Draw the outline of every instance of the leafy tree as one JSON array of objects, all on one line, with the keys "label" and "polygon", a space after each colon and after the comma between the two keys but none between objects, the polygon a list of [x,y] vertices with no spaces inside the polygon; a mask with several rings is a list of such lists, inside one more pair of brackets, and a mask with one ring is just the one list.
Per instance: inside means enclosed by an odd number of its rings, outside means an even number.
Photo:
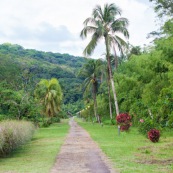
[{"label": "leafy tree", "polygon": [[36,97],[40,100],[40,102],[43,106],[43,110],[44,114],[51,118],[57,114],[60,111],[62,99],[62,93],[60,85],[57,79],[53,78],[50,80],[42,79],[38,84],[36,88],[35,93]]},{"label": "leafy tree", "polygon": [[91,40],[84,50],[84,55],[91,55],[98,43],[100,39],[104,38],[106,49],[106,54],[108,65],[111,84],[114,97],[114,100],[116,109],[116,113],[118,116],[119,112],[117,98],[115,90],[114,82],[112,74],[112,70],[111,66],[110,55],[111,48],[115,46],[119,49],[120,52],[123,52],[123,48],[127,46],[126,42],[120,37],[115,33],[120,33],[127,38],[128,38],[129,34],[127,30],[128,21],[127,19],[122,17],[121,18],[117,18],[116,19],[117,15],[121,15],[121,9],[114,4],[105,4],[104,8],[102,10],[101,6],[97,5],[93,10],[92,17],[87,18],[84,22],[84,27],[80,35],[83,39],[84,38],[88,36],[88,34],[92,33],[92,37]]},{"label": "leafy tree", "polygon": [[155,6],[154,8],[156,12],[157,12],[159,17],[161,17],[165,15],[172,16],[173,16],[173,1],[171,0],[151,0],[149,1],[154,2]]},{"label": "leafy tree", "polygon": [[141,47],[139,46],[133,46],[130,50],[128,57],[130,58],[132,55],[141,55],[142,54]]}]

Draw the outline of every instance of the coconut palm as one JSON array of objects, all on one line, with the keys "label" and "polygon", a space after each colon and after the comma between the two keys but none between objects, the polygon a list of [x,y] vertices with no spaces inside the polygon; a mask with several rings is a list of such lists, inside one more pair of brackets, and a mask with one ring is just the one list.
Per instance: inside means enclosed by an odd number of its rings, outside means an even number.
[{"label": "coconut palm", "polygon": [[121,9],[114,4],[105,4],[103,9],[102,10],[101,6],[97,5],[93,10],[92,16],[88,18],[84,21],[84,27],[80,35],[83,38],[87,38],[88,34],[92,34],[91,40],[90,41],[84,50],[84,55],[87,56],[92,54],[99,41],[103,38],[105,42],[106,50],[106,55],[107,59],[110,78],[114,99],[116,109],[116,113],[118,116],[119,112],[117,98],[114,83],[112,72],[111,63],[110,58],[111,50],[115,45],[121,53],[123,50],[127,45],[125,41],[118,35],[116,34],[121,34],[128,39],[129,35],[127,28],[128,24],[128,20],[127,19],[122,17],[116,19],[117,15],[121,15]]},{"label": "coconut palm", "polygon": [[84,65],[81,69],[79,73],[79,77],[80,76],[85,78],[83,85],[84,85],[84,91],[87,92],[91,90],[92,91],[92,95],[94,102],[94,112],[96,120],[100,123],[100,118],[97,113],[97,102],[96,98],[98,89],[98,82],[99,78],[101,75],[102,68],[103,66],[103,62],[100,60],[89,60],[88,63],[84,64]]},{"label": "coconut palm", "polygon": [[43,106],[45,115],[46,115],[50,118],[51,118],[57,114],[60,110],[61,103],[62,99],[62,93],[61,88],[57,79],[53,78],[50,80],[42,79],[37,85],[35,92],[36,97],[40,100],[40,102],[42,105]]}]

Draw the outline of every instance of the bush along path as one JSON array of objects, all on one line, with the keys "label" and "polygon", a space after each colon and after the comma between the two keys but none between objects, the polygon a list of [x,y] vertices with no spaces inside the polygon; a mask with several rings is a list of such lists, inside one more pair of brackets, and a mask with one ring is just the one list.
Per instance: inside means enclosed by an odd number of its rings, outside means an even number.
[{"label": "bush along path", "polygon": [[118,171],[115,171],[107,157],[106,157],[98,146],[91,138],[87,132],[81,127],[72,119],[71,119],[69,123],[71,127],[70,131],[65,141],[65,142],[61,148],[60,152],[57,157],[57,159],[54,166],[51,171],[51,173],[115,173]]}]

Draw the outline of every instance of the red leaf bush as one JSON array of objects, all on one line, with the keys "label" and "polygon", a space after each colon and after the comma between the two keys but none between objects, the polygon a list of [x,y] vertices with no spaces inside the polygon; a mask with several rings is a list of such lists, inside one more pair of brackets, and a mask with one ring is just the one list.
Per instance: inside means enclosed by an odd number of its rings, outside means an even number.
[{"label": "red leaf bush", "polygon": [[160,135],[160,131],[155,129],[151,129],[148,133],[148,137],[150,140],[150,141],[154,142],[154,143],[159,141]]},{"label": "red leaf bush", "polygon": [[119,126],[120,124],[120,130],[122,131],[126,131],[130,128],[131,124],[131,118],[129,114],[127,113],[122,113],[120,114],[116,117],[116,119]]}]

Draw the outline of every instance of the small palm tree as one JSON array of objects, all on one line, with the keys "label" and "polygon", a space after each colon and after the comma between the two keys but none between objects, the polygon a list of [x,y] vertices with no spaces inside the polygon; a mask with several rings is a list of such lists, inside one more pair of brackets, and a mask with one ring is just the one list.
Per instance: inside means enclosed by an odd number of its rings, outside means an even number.
[{"label": "small palm tree", "polygon": [[100,60],[89,60],[88,63],[84,64],[84,65],[81,70],[80,69],[79,76],[86,78],[85,79],[83,84],[84,86],[84,91],[87,92],[91,90],[92,91],[92,95],[94,102],[94,112],[96,120],[100,123],[100,118],[97,113],[97,102],[96,98],[98,89],[98,82],[99,78],[101,75],[102,68],[103,62]]},{"label": "small palm tree", "polygon": [[35,92],[36,97],[39,99],[41,104],[42,104],[44,111],[45,115],[46,115],[50,118],[51,118],[57,114],[60,110],[61,103],[62,99],[62,93],[61,88],[57,79],[53,78],[50,80],[42,79],[37,85]]},{"label": "small palm tree", "polygon": [[121,15],[121,9],[114,4],[105,4],[104,8],[102,10],[101,6],[97,5],[93,10],[92,16],[88,18],[84,21],[84,27],[80,35],[83,38],[87,38],[88,34],[92,34],[92,36],[91,40],[84,50],[84,55],[90,55],[92,54],[100,39],[104,38],[106,49],[106,54],[109,72],[110,80],[114,97],[114,100],[116,109],[116,113],[118,116],[119,112],[117,98],[114,83],[112,72],[110,56],[111,52],[111,48],[115,47],[115,46],[120,50],[118,51],[123,52],[123,49],[127,46],[126,42],[119,36],[115,33],[121,34],[128,39],[129,35],[127,28],[128,22],[129,21],[125,18],[116,18],[117,15]]}]

